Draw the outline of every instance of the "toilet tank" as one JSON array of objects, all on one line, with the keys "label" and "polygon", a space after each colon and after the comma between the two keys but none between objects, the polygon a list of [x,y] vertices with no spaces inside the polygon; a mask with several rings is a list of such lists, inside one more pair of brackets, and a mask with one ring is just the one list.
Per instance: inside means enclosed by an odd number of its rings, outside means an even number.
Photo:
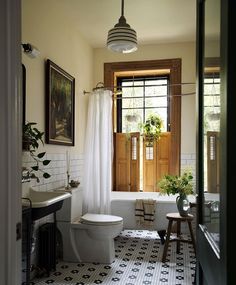
[{"label": "toilet tank", "polygon": [[60,210],[56,212],[57,221],[69,221],[67,222],[73,221],[81,217],[82,213],[82,201],[83,199],[82,194],[82,190],[81,186],[80,186],[76,188],[72,188],[68,191],[71,193],[71,197],[68,198],[64,200],[62,208]]}]

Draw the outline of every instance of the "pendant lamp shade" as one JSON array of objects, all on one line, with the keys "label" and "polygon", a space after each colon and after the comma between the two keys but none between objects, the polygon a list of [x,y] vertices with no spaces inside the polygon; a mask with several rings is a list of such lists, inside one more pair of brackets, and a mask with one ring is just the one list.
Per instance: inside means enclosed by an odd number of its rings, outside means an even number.
[{"label": "pendant lamp shade", "polygon": [[110,50],[121,53],[129,53],[133,52],[137,50],[137,38],[136,31],[131,28],[129,24],[126,23],[126,20],[124,16],[124,0],[122,0],[121,15],[120,19],[119,17],[119,21],[108,33],[107,44],[107,48]]}]

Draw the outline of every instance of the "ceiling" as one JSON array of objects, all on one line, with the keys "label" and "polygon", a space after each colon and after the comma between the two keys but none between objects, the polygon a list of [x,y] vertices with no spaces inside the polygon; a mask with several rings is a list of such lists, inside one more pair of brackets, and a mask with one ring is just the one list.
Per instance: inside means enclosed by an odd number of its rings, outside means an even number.
[{"label": "ceiling", "polygon": [[[125,0],[124,5],[124,14],[129,25],[137,31],[138,45],[165,43],[191,41],[195,41],[196,29],[196,0]],[[108,30],[112,28],[117,23],[121,13],[121,0],[60,0],[56,2],[61,5],[64,11],[69,14],[71,19],[73,20],[79,31],[90,44],[93,48],[105,47]]]}]

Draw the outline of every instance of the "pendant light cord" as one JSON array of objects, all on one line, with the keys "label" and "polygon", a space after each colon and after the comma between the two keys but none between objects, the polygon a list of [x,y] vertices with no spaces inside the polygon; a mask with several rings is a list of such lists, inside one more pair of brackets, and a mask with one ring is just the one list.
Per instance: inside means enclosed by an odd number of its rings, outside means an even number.
[{"label": "pendant light cord", "polygon": [[121,15],[124,16],[124,0],[122,0],[122,1],[121,5],[122,3],[121,8]]}]

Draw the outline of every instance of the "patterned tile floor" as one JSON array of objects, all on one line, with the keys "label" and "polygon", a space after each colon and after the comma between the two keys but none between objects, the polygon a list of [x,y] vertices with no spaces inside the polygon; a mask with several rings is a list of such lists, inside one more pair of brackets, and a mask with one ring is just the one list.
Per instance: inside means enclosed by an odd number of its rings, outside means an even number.
[{"label": "patterned tile floor", "polygon": [[158,285],[188,285],[192,284],[194,278],[195,262],[195,256],[191,245],[184,243],[181,244],[181,250],[180,254],[175,254],[176,243],[172,243],[169,247],[166,263],[162,263],[161,259],[164,246],[160,242],[157,232],[145,230],[124,230],[115,240],[116,260],[110,265],[94,263],[67,263],[60,261],[57,265],[57,270],[51,273],[50,277],[46,277],[38,279],[34,279],[31,283],[33,285],[43,285],[47,284],[60,285],[78,285],[99,284],[122,285]]}]

